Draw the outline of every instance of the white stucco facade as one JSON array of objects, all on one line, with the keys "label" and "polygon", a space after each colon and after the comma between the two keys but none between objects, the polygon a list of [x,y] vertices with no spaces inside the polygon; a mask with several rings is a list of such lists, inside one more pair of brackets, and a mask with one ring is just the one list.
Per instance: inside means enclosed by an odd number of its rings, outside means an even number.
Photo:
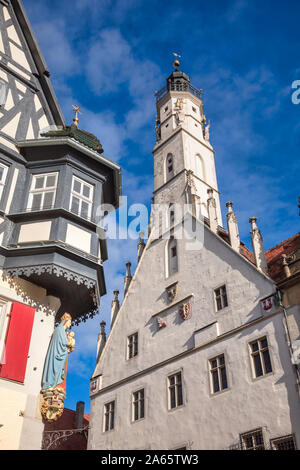
[{"label": "white stucco facade", "polygon": [[[299,394],[295,369],[291,363],[282,308],[276,303],[265,313],[261,307],[261,300],[276,293],[276,285],[265,273],[242,255],[236,245],[232,246],[220,236],[220,231],[211,229],[203,220],[203,216],[207,218],[207,189],[213,190],[218,226],[222,224],[213,150],[206,135],[205,139],[201,120],[191,114],[199,112],[202,103],[189,92],[170,91],[157,103],[161,126],[161,138],[154,148],[154,203],[159,204],[186,204],[187,185],[192,185],[192,193],[200,198],[202,218],[199,217],[201,248],[187,250],[187,240],[179,238],[169,250],[170,240],[158,237],[152,225],[152,231],[92,377],[90,425],[88,449],[206,449],[211,450],[237,448],[242,441],[241,435],[258,429],[265,448],[269,448],[271,439],[292,435],[296,445],[300,446]],[[270,362],[261,375],[256,371],[252,345],[261,341],[267,346]],[[212,361],[221,356],[225,362],[226,386],[217,391],[213,384]],[[177,397],[173,407],[170,377],[180,376],[182,399]],[[140,419],[135,416],[134,400],[137,391],[142,391],[144,411]],[[221,288],[226,294],[226,300],[219,309],[217,298]],[[130,357],[132,350],[129,346],[133,338],[139,344],[136,354]],[[169,180],[165,161],[171,153],[174,159],[169,164],[171,176]],[[108,419],[108,405],[113,403],[113,426]],[[180,224],[174,224],[170,233],[175,239]],[[177,285],[176,295],[172,297],[168,292],[171,285]],[[179,111],[174,108],[179,98],[185,104]],[[176,257],[175,270],[170,263],[170,256]],[[182,308],[187,308],[187,319],[182,318]],[[197,164],[196,155],[202,158]],[[182,113],[178,120],[177,112]]]}]

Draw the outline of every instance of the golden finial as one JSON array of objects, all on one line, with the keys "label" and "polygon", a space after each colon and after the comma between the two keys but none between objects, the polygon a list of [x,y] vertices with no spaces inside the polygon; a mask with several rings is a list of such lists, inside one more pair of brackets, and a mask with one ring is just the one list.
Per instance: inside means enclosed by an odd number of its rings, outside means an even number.
[{"label": "golden finial", "polygon": [[[178,69],[178,68],[180,65],[180,63],[178,59],[175,59],[175,61],[173,63],[174,68],[177,69]],[[181,58],[182,57],[178,54],[174,52],[173,51],[173,55],[177,58]]]},{"label": "golden finial", "polygon": [[73,109],[75,112],[75,116],[73,120],[74,125],[77,127],[78,127],[79,120],[78,117],[78,113],[81,114],[80,110],[81,108],[79,106],[75,105],[73,105]]}]

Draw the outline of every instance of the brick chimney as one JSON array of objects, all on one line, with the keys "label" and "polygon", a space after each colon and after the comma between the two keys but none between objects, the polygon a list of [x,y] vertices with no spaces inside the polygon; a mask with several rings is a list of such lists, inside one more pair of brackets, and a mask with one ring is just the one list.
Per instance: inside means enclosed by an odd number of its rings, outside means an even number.
[{"label": "brick chimney", "polygon": [[83,401],[79,401],[76,406],[75,421],[75,429],[83,429],[84,425],[84,412],[85,404]]}]

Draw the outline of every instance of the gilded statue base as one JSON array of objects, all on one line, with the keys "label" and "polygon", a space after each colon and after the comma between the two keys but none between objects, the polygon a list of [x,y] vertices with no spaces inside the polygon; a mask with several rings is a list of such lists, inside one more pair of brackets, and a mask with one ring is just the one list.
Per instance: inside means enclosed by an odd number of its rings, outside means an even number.
[{"label": "gilded statue base", "polygon": [[58,420],[62,416],[64,409],[64,403],[66,396],[66,390],[59,386],[57,387],[46,390],[42,390],[42,394],[41,413],[43,417],[47,422],[51,423]]}]

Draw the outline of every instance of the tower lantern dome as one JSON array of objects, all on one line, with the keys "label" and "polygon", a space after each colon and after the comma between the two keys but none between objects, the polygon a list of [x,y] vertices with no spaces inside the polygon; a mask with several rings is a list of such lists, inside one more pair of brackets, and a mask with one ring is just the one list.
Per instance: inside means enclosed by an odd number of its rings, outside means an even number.
[{"label": "tower lantern dome", "polygon": [[175,69],[171,75],[167,78],[167,87],[168,91],[189,91],[190,85],[190,78],[187,74],[182,71]]}]

